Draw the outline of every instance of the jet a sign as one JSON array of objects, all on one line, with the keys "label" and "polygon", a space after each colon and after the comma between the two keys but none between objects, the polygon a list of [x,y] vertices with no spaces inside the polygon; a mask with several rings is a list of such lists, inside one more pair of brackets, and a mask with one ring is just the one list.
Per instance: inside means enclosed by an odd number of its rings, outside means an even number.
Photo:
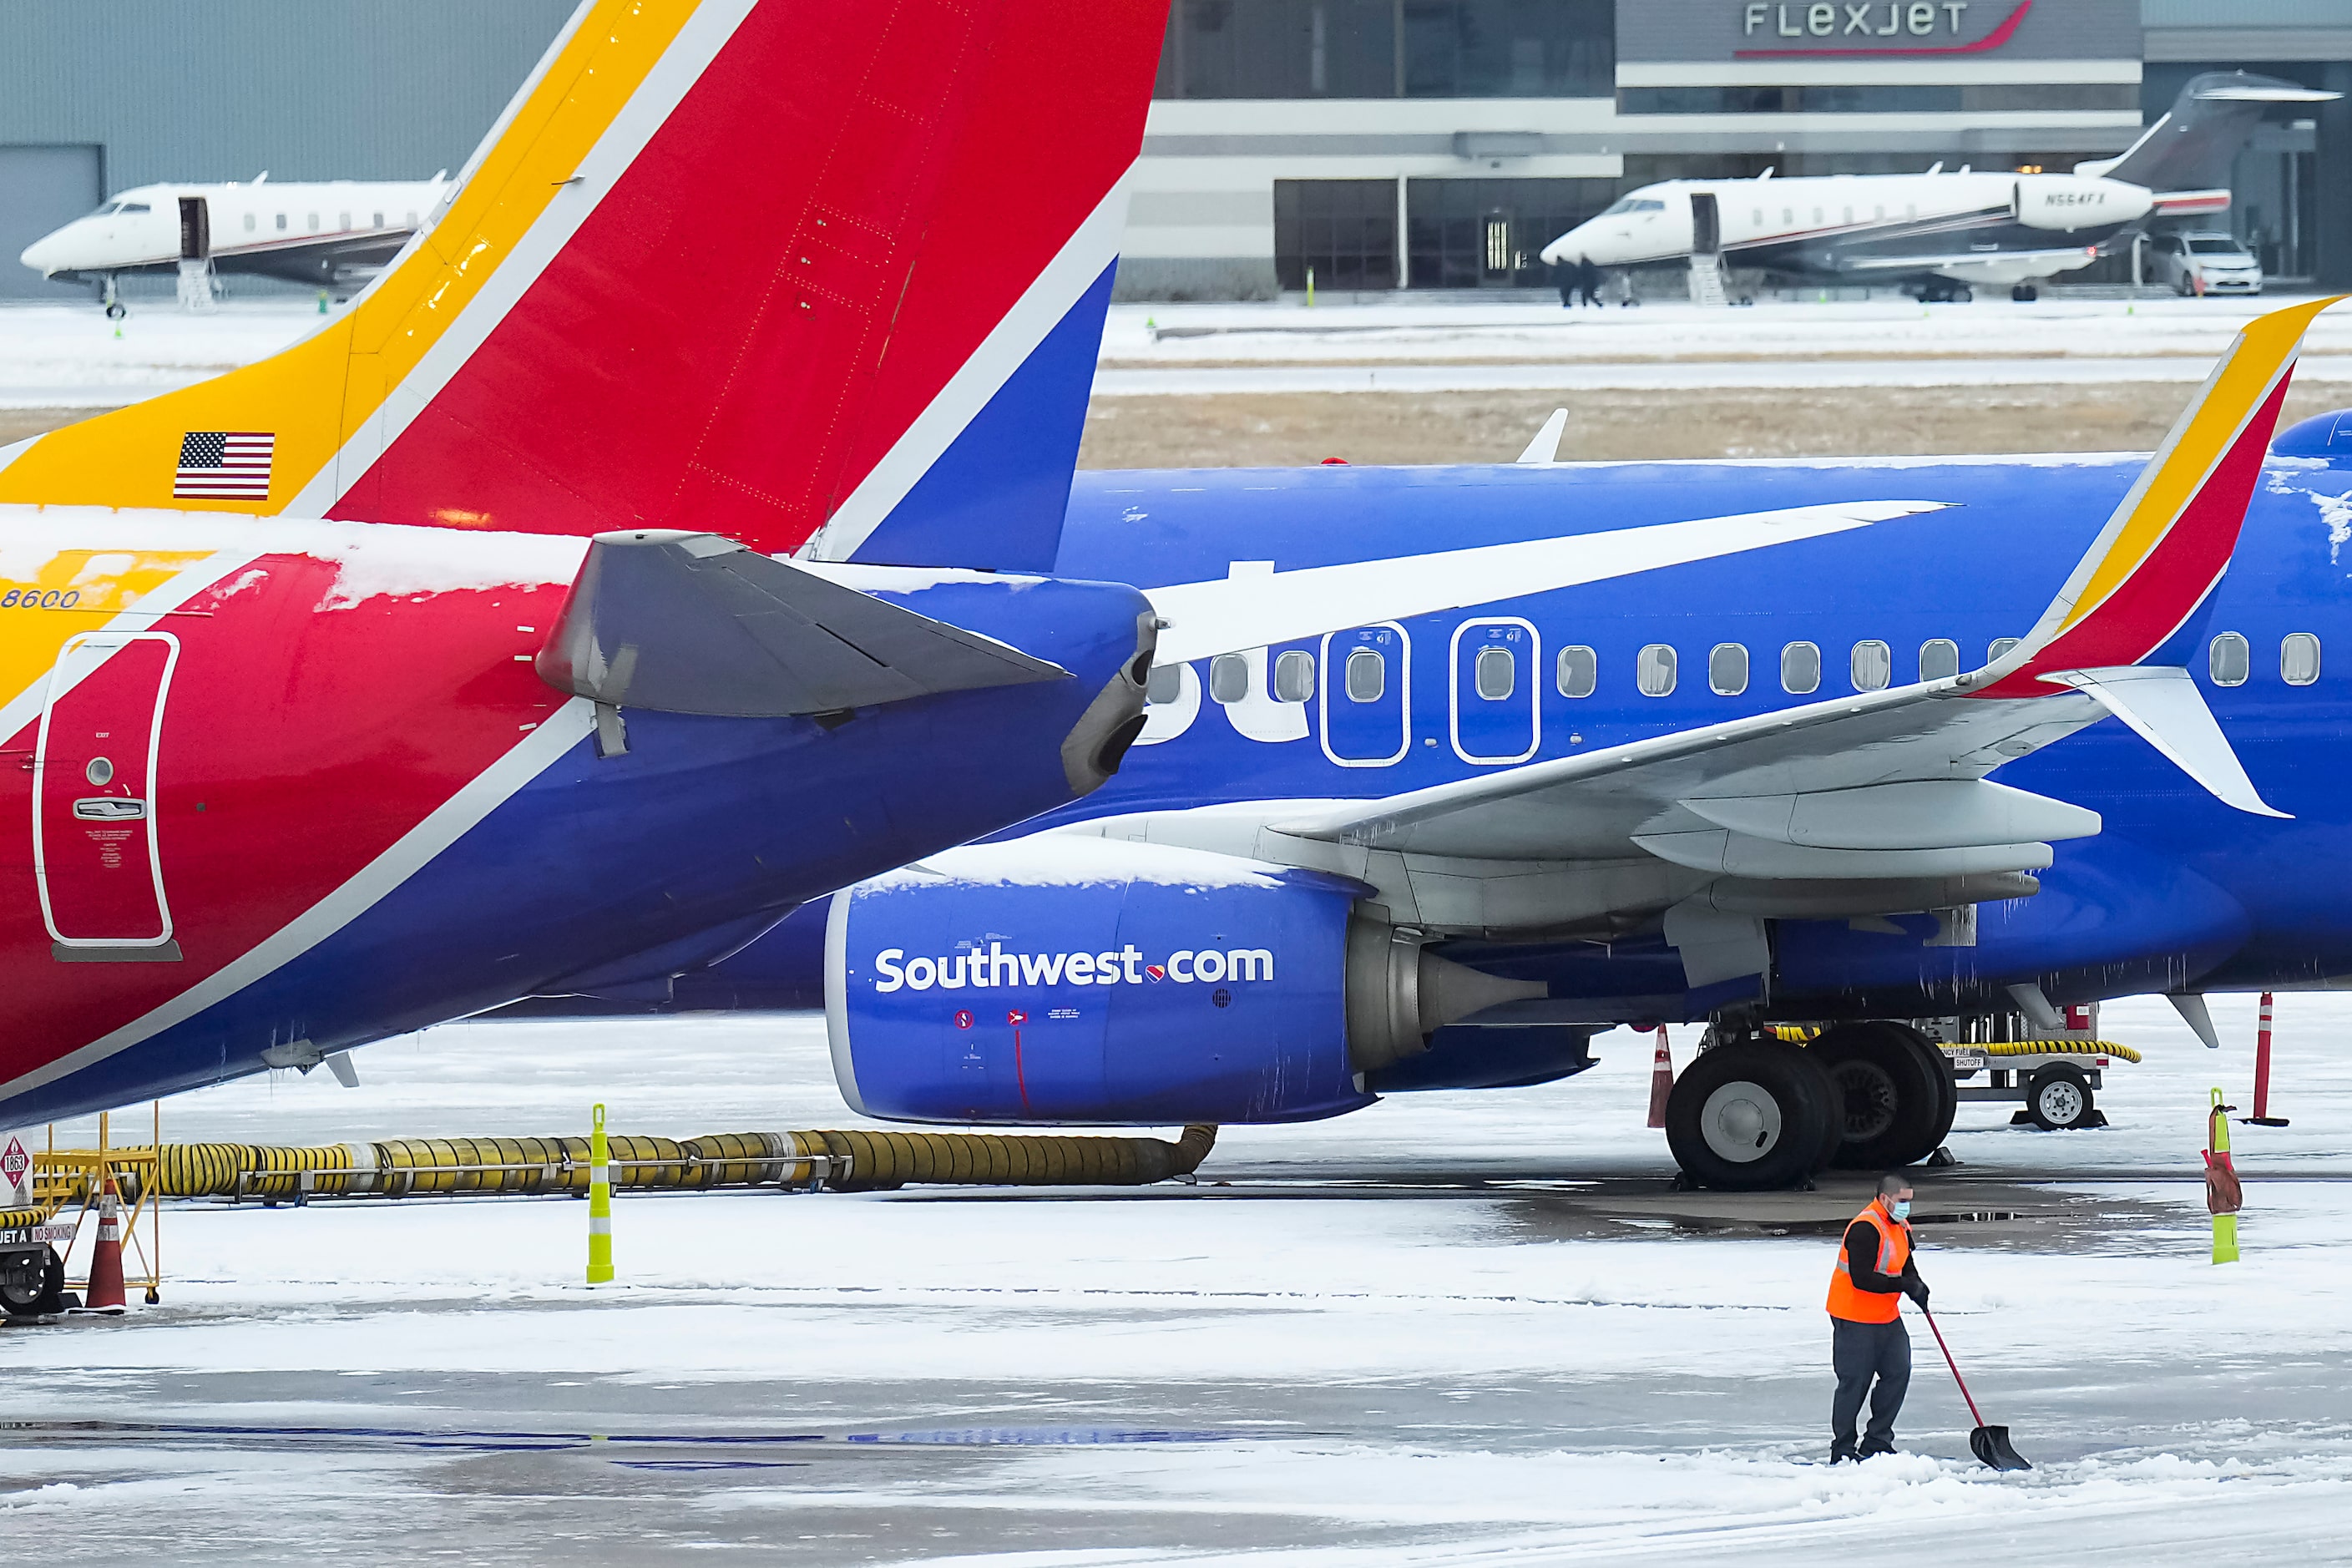
[{"label": "jet a sign", "polygon": [[1864,4],[1773,4],[1752,0],[1744,8],[1744,34],[1750,38],[1761,35],[1783,38],[1864,37],[1930,37],[1941,34],[1958,37],[1969,0],[1943,0],[1933,4],[1921,0],[1873,0]]}]

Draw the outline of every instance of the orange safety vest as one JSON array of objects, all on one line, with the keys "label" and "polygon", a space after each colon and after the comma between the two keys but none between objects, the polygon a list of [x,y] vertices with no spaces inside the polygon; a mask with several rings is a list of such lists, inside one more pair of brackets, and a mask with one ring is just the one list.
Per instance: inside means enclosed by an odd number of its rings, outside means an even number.
[{"label": "orange safety vest", "polygon": [[[1853,1283],[1842,1231],[1837,1260],[1828,1292],[1826,1309],[1832,1317],[1856,1322],[1886,1323],[1897,1320],[1900,1294],[1862,1290]],[[1911,1236],[1908,1225],[1895,1220],[1875,1198],[1856,1218],[1872,1226],[1879,1235],[1876,1268],[1882,1275],[1900,1276],[1911,1254]]]}]

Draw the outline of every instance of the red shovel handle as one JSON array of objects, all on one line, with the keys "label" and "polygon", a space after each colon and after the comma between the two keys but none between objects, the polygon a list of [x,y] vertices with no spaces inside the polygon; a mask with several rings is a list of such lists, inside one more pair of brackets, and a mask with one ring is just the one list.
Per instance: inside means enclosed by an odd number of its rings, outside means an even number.
[{"label": "red shovel handle", "polygon": [[1942,1352],[1977,1426],[1982,1426],[1984,1423],[1969,1394],[1931,1312],[1923,1306],[1921,1310]]}]

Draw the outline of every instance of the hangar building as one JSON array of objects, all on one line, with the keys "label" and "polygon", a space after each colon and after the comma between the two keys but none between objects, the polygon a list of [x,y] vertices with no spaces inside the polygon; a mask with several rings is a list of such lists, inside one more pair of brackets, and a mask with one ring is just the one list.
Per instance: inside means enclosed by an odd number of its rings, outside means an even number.
[{"label": "hangar building", "polygon": [[[2352,8],[2343,0],[1173,0],[1118,285],[1125,298],[1257,297],[1303,286],[1309,267],[1324,288],[1470,289],[1540,283],[1539,247],[1633,186],[1680,175],[1906,171],[1930,165],[2060,168],[2121,150],[2198,70],[2242,67],[2352,95]],[[572,0],[251,1],[194,12],[174,0],[121,0],[102,8],[0,0],[0,299],[69,296],[14,264],[17,250],[117,189],[155,180],[417,178],[458,166],[572,8]],[[2278,115],[2238,162],[2231,223],[2275,276],[2352,287],[2352,100]]]}]

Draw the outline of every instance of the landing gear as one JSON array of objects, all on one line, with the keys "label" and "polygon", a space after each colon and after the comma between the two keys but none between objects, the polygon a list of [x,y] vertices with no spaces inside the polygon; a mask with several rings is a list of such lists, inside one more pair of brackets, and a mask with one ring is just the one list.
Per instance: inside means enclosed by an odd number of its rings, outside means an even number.
[{"label": "landing gear", "polygon": [[120,320],[127,315],[127,310],[118,297],[117,279],[110,273],[102,280],[101,294],[105,316],[110,320]]},{"label": "landing gear", "polygon": [[1665,1110],[1668,1146],[1685,1173],[1706,1187],[1730,1191],[1759,1191],[1800,1185],[1821,1165],[1832,1126],[1830,1084],[1819,1063],[1803,1050],[1776,1042],[1739,1041],[1707,1049],[1676,1079]]},{"label": "landing gear", "polygon": [[2018,283],[2011,287],[2010,297],[2014,302],[2032,302],[2038,300],[2038,289],[2034,285],[2028,283]]},{"label": "landing gear", "polygon": [[1834,1089],[1839,1125],[1837,1141],[1827,1163],[1842,1168],[1888,1170],[1925,1160],[1948,1136],[1957,1112],[1957,1091],[1943,1055],[1916,1029],[1889,1020],[1835,1025],[1808,1046],[1806,1054],[1817,1056]]},{"label": "landing gear", "polygon": [[1943,279],[1930,279],[1920,286],[1917,297],[1925,303],[1951,302],[1969,302],[1973,299],[1972,289],[1968,285]]},{"label": "landing gear", "polygon": [[2035,1072],[2027,1084],[2026,1113],[2034,1125],[2047,1131],[2071,1130],[2097,1123],[2094,1121],[2095,1098],[2087,1074],[2069,1064],[2053,1064]]}]

